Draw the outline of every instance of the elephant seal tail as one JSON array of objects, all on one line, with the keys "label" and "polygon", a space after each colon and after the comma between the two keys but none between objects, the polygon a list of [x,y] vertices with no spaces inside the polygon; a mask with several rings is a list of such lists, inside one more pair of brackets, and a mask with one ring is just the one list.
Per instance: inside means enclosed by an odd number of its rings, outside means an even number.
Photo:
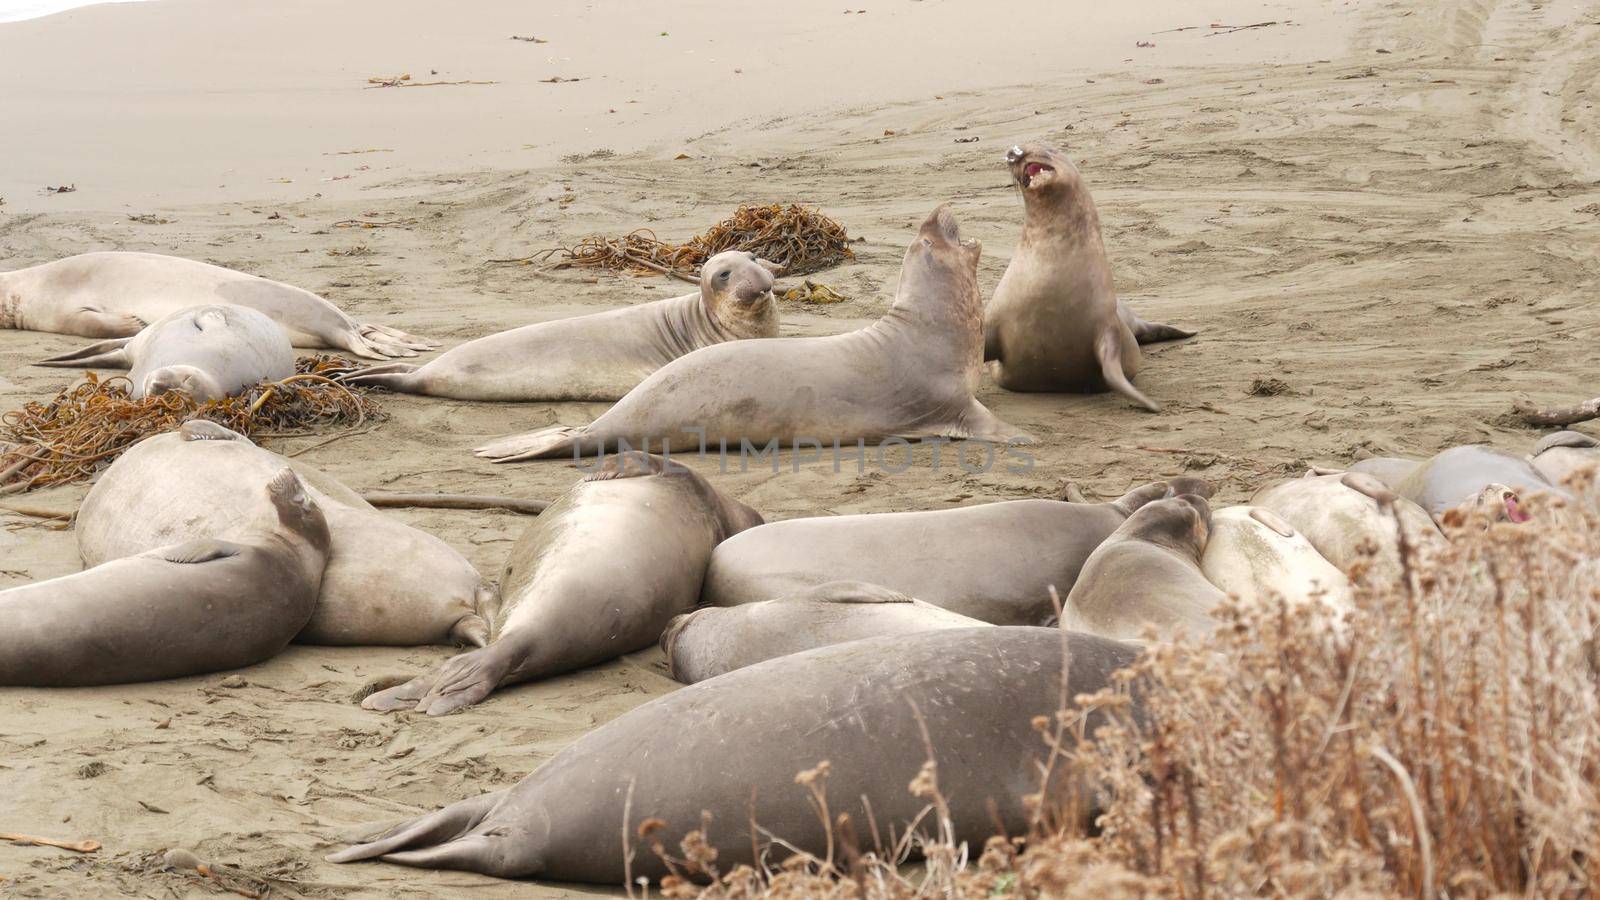
[{"label": "elephant seal tail", "polygon": [[[421,864],[391,857],[430,853],[443,850],[464,838],[484,820],[505,792],[499,791],[460,801],[428,815],[399,824],[370,836],[366,841],[324,857],[328,862],[345,863],[381,857],[406,864]],[[448,866],[447,862],[441,866],[460,868],[464,866]]]},{"label": "elephant seal tail", "polygon": [[366,387],[377,387],[401,393],[419,393],[422,386],[418,373],[421,367],[403,362],[365,368],[348,376],[344,380],[346,384]]},{"label": "elephant seal tail", "polygon": [[587,437],[587,428],[568,426],[553,426],[525,434],[502,439],[478,448],[474,451],[476,456],[498,463],[510,463],[542,458],[558,457],[564,454],[583,455],[600,449],[599,442]]}]

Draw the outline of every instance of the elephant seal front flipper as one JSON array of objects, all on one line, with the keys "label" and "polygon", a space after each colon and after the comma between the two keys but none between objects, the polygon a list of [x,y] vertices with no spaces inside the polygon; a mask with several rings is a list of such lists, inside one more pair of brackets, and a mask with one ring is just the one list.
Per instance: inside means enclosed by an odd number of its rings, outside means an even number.
[{"label": "elephant seal front flipper", "polygon": [[38,361],[33,364],[42,367],[77,368],[130,368],[131,364],[127,347],[134,338],[126,337],[101,341],[68,353]]}]

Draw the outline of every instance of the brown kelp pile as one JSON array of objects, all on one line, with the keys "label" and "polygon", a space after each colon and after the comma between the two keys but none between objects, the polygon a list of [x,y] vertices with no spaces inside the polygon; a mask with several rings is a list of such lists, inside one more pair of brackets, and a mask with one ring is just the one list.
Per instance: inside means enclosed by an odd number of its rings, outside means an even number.
[{"label": "brown kelp pile", "polygon": [[355,427],[380,415],[377,406],[359,390],[344,386],[336,379],[356,367],[350,360],[338,356],[318,355],[298,359],[295,375],[278,382],[260,384],[239,396],[201,403],[179,392],[133,400],[127,377],[102,378],[92,372],[47,402],[30,402],[0,418],[0,496],[88,478],[131,445],[148,436],[173,430],[194,417],[214,421],[248,436],[305,433],[341,426]]},{"label": "brown kelp pile", "polygon": [[713,255],[730,250],[747,251],[784,267],[785,274],[806,274],[855,258],[844,226],[815,210],[798,205],[741,205],[730,217],[681,245],[660,241],[650,229],[639,229],[620,238],[590,236],[569,247],[551,248],[519,262],[556,257],[552,268],[596,268],[640,274],[665,274],[696,282],[700,266]]},{"label": "brown kelp pile", "polygon": [[[1401,570],[1374,565],[1357,572],[1358,610],[1341,618],[1315,603],[1231,604],[1218,613],[1224,625],[1207,637],[1153,646],[1114,688],[1035,721],[1048,757],[1083,774],[1100,810],[1094,834],[1060,826],[1041,810],[1031,835],[993,838],[981,851],[932,840],[922,848],[929,863],[913,869],[842,851],[829,860],[798,856],[776,870],[737,869],[710,882],[681,876],[663,885],[666,897],[748,897],[1383,897],[1592,896],[1600,874],[1600,512],[1593,505],[1534,501],[1535,519],[1522,525],[1464,515],[1447,524],[1450,546],[1428,556],[1402,540]],[[1082,743],[1063,742],[1091,707],[1112,711],[1113,723]],[[689,839],[682,848],[686,874],[715,867],[715,857]]]}]

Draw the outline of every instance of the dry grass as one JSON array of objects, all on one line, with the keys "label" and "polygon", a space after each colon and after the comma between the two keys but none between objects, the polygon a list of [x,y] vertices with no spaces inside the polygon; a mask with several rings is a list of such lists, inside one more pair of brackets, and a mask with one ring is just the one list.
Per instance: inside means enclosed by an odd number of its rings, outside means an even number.
[{"label": "dry grass", "polygon": [[[1600,870],[1600,511],[1536,503],[1534,521],[1521,525],[1461,517],[1450,524],[1451,545],[1430,559],[1405,545],[1403,574],[1389,581],[1358,571],[1358,612],[1338,622],[1316,604],[1225,608],[1225,625],[1209,637],[1161,646],[1145,654],[1116,689],[1077,701],[1120,710],[1094,740],[1061,748],[1063,762],[1090,774],[1102,791],[1098,834],[1054,828],[1042,814],[1027,842],[994,839],[970,865],[962,849],[934,839],[919,870],[865,862],[845,851],[838,867],[803,856],[770,873],[742,868],[707,886],[669,878],[661,893],[670,897],[1230,897],[1590,896]],[[1048,740],[1071,732],[1081,713],[1069,710],[1037,723]],[[688,862],[705,853],[690,841],[682,849]]]}]

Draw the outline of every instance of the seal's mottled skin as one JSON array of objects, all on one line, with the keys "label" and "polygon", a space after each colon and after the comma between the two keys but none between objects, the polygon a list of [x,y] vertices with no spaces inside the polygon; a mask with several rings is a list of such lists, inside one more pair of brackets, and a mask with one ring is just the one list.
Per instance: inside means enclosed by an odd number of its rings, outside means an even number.
[{"label": "seal's mottled skin", "polygon": [[371,359],[416,355],[417,350],[433,349],[438,345],[386,326],[359,324],[328,301],[308,291],[282,283],[188,259],[140,252],[104,251],[83,254],[24,269],[0,273],[0,327],[78,335],[95,338],[133,337],[146,326],[183,309],[212,304],[245,306],[266,314],[281,326],[295,346],[337,348]]},{"label": "seal's mottled skin", "polygon": [[501,601],[490,620],[492,640],[486,647],[449,659],[436,672],[366,698],[363,707],[385,711],[412,709],[441,716],[481,701],[499,687],[554,676],[648,647],[657,640],[673,617],[694,607],[712,549],[725,538],[762,522],[757,512],[721,494],[692,470],[658,457],[632,453],[612,457],[543,512],[512,549],[501,578]]},{"label": "seal's mottled skin", "polygon": [[962,615],[998,625],[1043,625],[1057,615],[1050,589],[1065,598],[1088,557],[1135,509],[1169,494],[1168,484],[1156,483],[1136,489],[1113,503],[1091,504],[1039,499],[1000,502],[946,510],[798,518],[764,525],[726,541],[713,552],[701,601],[714,606],[732,606],[784,597],[830,581],[849,580],[877,584]]},{"label": "seal's mottled skin", "polygon": [[1066,601],[1062,627],[1127,642],[1140,639],[1152,627],[1158,638],[1169,639],[1181,632],[1198,637],[1217,625],[1209,613],[1226,600],[1226,595],[1207,580],[1199,565],[1210,533],[1210,507],[1204,498],[1188,494],[1147,504],[1132,514],[1090,557]]},{"label": "seal's mottled skin", "polygon": [[179,432],[150,437],[129,449],[102,475],[81,505],[76,525],[80,554],[91,566],[176,542],[220,535],[243,519],[248,509],[243,504],[251,488],[287,464],[300,475],[323,510],[333,534],[331,554],[316,611],[296,639],[303,643],[346,645],[484,644],[488,626],[478,614],[479,603],[490,594],[470,562],[442,541],[379,512],[339,482],[314,468],[259,448],[239,434],[210,422],[192,421]]},{"label": "seal's mottled skin", "polygon": [[1281,600],[1291,603],[1319,602],[1335,610],[1349,610],[1354,606],[1351,586],[1346,576],[1315,549],[1307,538],[1285,520],[1265,508],[1242,506],[1213,511],[1211,529],[1199,566],[1211,584],[1249,604],[1274,603]]},{"label": "seal's mottled skin", "polygon": [[980,248],[976,241],[962,243],[955,217],[943,206],[927,219],[905,255],[896,300],[883,318],[867,328],[841,335],[728,342],[693,351],[658,370],[592,423],[582,427],[559,426],[500,440],[478,449],[477,455],[498,462],[601,453],[626,442],[631,448],[693,453],[703,446],[739,448],[743,440],[762,448],[772,441],[792,447],[796,440],[872,442],[888,438],[979,438],[999,443],[1026,438],[975,400],[982,364],[981,307],[975,274]]},{"label": "seal's mottled skin", "polygon": [[1008,166],[1024,197],[1025,222],[1020,243],[985,310],[985,359],[995,361],[995,380],[1007,390],[1031,392],[1084,392],[1116,390],[1153,412],[1160,407],[1131,384],[1141,365],[1140,344],[1189,337],[1193,333],[1140,320],[1115,294],[1110,266],[1105,254],[1096,207],[1074,164],[1063,154],[1047,145],[1033,143],[1013,148],[1007,155]]},{"label": "seal's mottled skin", "polygon": [[351,384],[378,386],[395,391],[464,400],[493,401],[616,401],[662,366],[696,349],[732,340],[776,337],[779,321],[770,264],[742,251],[728,251],[710,258],[702,268],[700,290],[696,293],[593,314],[534,324],[467,342],[420,366],[398,363],[371,368],[347,378]]},{"label": "seal's mottled skin", "polygon": [[[672,848],[708,814],[719,870],[752,863],[754,847],[776,868],[794,847],[824,859],[831,844],[796,774],[828,762],[825,789],[831,816],[848,815],[868,848],[873,822],[881,835],[936,827],[924,814],[930,801],[906,790],[932,753],[955,841],[978,847],[1000,827],[1010,834],[1027,834],[1030,820],[1023,797],[1042,793],[1046,811],[1085,827],[1092,818],[1096,793],[1063,761],[1050,768],[1050,781],[1040,784],[1049,749],[1031,723],[1034,716],[1054,716],[1064,694],[1090,694],[1110,685],[1111,674],[1134,659],[1132,647],[1048,628],[981,628],[943,630],[854,641],[768,660],[649,701],[574,741],[511,789],[474,797],[390,829],[329,859],[338,862],[375,858],[412,866],[468,870],[505,878],[532,878],[617,885],[627,877],[622,836],[652,817],[665,824],[652,838]],[[665,868],[653,853],[636,852],[630,875],[660,878]],[[1093,735],[1105,718],[1092,710],[1081,732]]]},{"label": "seal's mottled skin", "polygon": [[1485,494],[1499,496],[1508,489],[1513,495],[1508,513],[1516,517],[1515,494],[1541,492],[1570,498],[1570,493],[1549,480],[1527,459],[1485,446],[1467,445],[1448,449],[1425,461],[1417,462],[1407,471],[1399,464],[1404,461],[1384,458],[1362,461],[1350,467],[1352,472],[1368,472],[1376,476],[1395,492],[1417,504],[1437,519],[1448,510],[1483,500]]},{"label": "seal's mottled skin", "polygon": [[231,305],[208,305],[174,312],[147,327],[132,338],[103,341],[80,350],[41,361],[38,365],[56,367],[129,368],[133,399],[179,390],[202,402],[239,394],[261,382],[282,380],[295,374],[295,355],[287,335],[272,319],[257,310]]},{"label": "seal's mottled skin", "polygon": [[[1327,475],[1310,475],[1269,485],[1257,492],[1250,502],[1276,514],[1305,536],[1324,558],[1348,575],[1356,564],[1373,559],[1390,568],[1398,565],[1398,544],[1396,517],[1404,524],[1406,536],[1413,546],[1425,549],[1442,546],[1445,540],[1430,516],[1414,503],[1394,493],[1372,475],[1355,472]],[[1378,547],[1377,557],[1370,557],[1361,550],[1368,543]]]},{"label": "seal's mottled skin", "polygon": [[252,494],[250,517],[221,538],[189,541],[101,565],[78,574],[0,592],[0,685],[77,686],[149,681],[219,671],[258,663],[281,651],[312,615],[329,549],[329,532],[322,514],[291,469],[286,468]]}]

